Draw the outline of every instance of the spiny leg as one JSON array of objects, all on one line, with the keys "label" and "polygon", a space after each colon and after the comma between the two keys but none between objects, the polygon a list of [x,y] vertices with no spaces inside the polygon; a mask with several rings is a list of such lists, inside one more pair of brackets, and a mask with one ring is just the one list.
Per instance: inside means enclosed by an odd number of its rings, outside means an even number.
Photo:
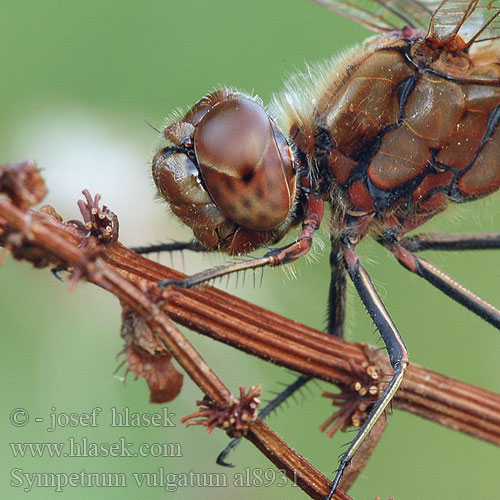
[{"label": "spiny leg", "polygon": [[[332,246],[330,256],[330,264],[331,274],[328,304],[327,333],[339,337],[343,338],[344,334],[345,313],[346,283],[345,269],[342,260],[342,254],[338,240],[332,239]],[[304,375],[298,377],[282,391],[277,394],[259,413],[259,417],[264,419],[274,411],[279,406],[311,380],[311,377]],[[228,466],[233,466],[225,461],[229,453],[241,440],[241,438],[235,438],[230,441],[228,445],[219,455],[216,460],[219,465]]]},{"label": "spiny leg", "polygon": [[168,252],[181,251],[188,250],[196,252],[207,252],[211,251],[202,245],[202,244],[195,240],[192,240],[188,242],[176,242],[152,245],[148,245],[139,247],[132,247],[131,250],[139,254],[146,254],[153,253]]},{"label": "spiny leg", "polygon": [[245,261],[209,269],[190,276],[182,280],[164,280],[157,284],[161,287],[172,285],[188,288],[216,278],[240,271],[268,266],[274,267],[292,262],[307,254],[311,247],[314,234],[319,227],[323,214],[323,201],[318,191],[312,191],[308,196],[306,204],[305,214],[302,225],[302,229],[296,241],[289,245],[275,249],[265,254],[263,257],[250,259]]},{"label": "spiny leg", "polygon": [[330,492],[326,500],[330,500],[336,490],[344,471],[359,448],[396,393],[401,383],[408,364],[408,358],[406,348],[400,335],[376,291],[372,281],[360,262],[352,244],[345,238],[343,242],[344,246],[344,262],[348,273],[360,297],[377,328],[387,348],[391,365],[393,367],[394,373],[389,383],[384,390],[381,396],[356,436],[341,459],[337,473],[332,483]]},{"label": "spiny leg", "polygon": [[[381,242],[388,250],[392,252],[401,264],[407,269],[421,277],[457,302],[470,310],[500,330],[500,311],[483,299],[458,282],[439,268],[425,259],[418,257],[406,248],[403,243],[405,239],[399,242],[392,231],[382,235]],[[433,240],[442,243],[448,240],[448,245],[454,240],[458,246],[463,245],[462,249],[471,249],[471,244],[477,245],[473,248],[486,248],[477,246],[481,244],[488,244],[492,241],[489,237],[479,238],[478,235],[470,235],[464,239],[458,238],[451,238],[447,234],[448,238],[439,238]],[[449,246],[447,249],[458,249]]]},{"label": "spiny leg", "polygon": [[330,281],[327,316],[327,333],[340,338],[344,338],[345,317],[346,291],[346,273],[342,258],[343,254],[339,240],[332,238],[331,243],[332,245],[330,255]]},{"label": "spiny leg", "polygon": [[404,237],[399,242],[404,248],[411,252],[415,252],[427,250],[471,250],[500,249],[500,233],[422,233],[414,236]]}]

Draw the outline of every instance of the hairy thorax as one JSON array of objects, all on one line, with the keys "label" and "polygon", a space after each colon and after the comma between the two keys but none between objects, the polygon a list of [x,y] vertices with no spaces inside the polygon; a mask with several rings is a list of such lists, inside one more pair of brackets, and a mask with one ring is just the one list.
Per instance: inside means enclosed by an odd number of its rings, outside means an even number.
[{"label": "hairy thorax", "polygon": [[331,203],[335,220],[343,220],[347,214],[353,217],[370,217],[365,232],[396,224],[417,225],[445,208],[448,203],[469,201],[496,191],[500,186],[500,70],[497,47],[487,46],[468,54],[460,37],[442,48],[439,41],[419,38],[404,40],[385,36],[371,38],[362,51],[351,52],[329,65],[313,71],[303,78],[318,82],[306,90],[299,91],[297,77],[277,102],[283,112],[287,113],[290,136],[299,152],[306,156],[324,185],[324,197]]}]

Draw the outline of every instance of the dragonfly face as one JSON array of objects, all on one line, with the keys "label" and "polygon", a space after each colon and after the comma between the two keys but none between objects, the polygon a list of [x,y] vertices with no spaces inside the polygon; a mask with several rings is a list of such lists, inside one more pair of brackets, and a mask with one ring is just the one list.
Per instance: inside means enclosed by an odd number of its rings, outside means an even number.
[{"label": "dragonfly face", "polygon": [[202,98],[181,120],[169,125],[163,134],[175,144],[171,147],[165,148],[156,155],[153,162],[153,176],[160,192],[169,202],[173,212],[192,228],[199,240],[209,248],[217,248],[232,254],[244,253],[264,244],[277,241],[289,226],[289,218],[296,194],[296,171],[292,152],[284,136],[257,100],[238,92],[224,89]]}]

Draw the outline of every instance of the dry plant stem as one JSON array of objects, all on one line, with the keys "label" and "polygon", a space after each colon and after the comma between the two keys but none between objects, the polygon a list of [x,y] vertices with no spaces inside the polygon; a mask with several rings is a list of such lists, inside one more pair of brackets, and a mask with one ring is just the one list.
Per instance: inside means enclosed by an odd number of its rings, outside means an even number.
[{"label": "dry plant stem", "polygon": [[[209,395],[213,401],[223,407],[232,397],[231,393],[220,380],[179,330],[174,326],[169,318],[154,302],[147,298],[147,294],[112,270],[98,255],[98,245],[93,249],[79,247],[69,243],[67,238],[56,233],[51,226],[50,217],[44,214],[35,213],[31,215],[26,215],[14,207],[4,199],[0,198],[0,213],[11,224],[28,231],[28,238],[38,243],[65,262],[80,271],[87,280],[111,292],[137,312],[149,325],[166,347],[189,374],[205,394]],[[95,250],[96,258],[89,260],[88,254]],[[74,243],[80,244],[82,239],[76,235]]]},{"label": "dry plant stem", "polygon": [[[363,344],[353,344],[307,327],[211,287],[204,286],[193,290],[178,289],[168,294],[168,298],[163,307],[171,319],[192,329],[262,358],[305,374],[347,386],[357,379],[352,366],[359,366],[373,357],[373,349]],[[439,374],[411,363],[404,380],[403,384],[393,403],[393,407],[404,409],[452,428],[500,445],[500,395]],[[77,230],[36,211],[27,216],[5,199],[0,199],[0,215],[21,231],[29,226],[35,240],[64,261],[82,264],[81,235]],[[179,279],[182,274],[135,254],[117,242],[103,250],[102,258],[129,283],[153,285],[162,279]],[[388,366],[385,370],[382,365],[382,373],[390,373]],[[139,295],[145,295],[137,289]],[[0,237],[2,225],[0,220]]]},{"label": "dry plant stem", "polygon": [[[218,405],[222,407],[226,406],[233,398],[232,394],[180,331],[160,308],[152,302],[147,300],[139,289],[131,287],[129,283],[114,272],[110,272],[106,267],[102,274],[107,283],[111,284],[109,290],[121,300],[131,307],[146,321],[157,337],[182,366],[197,385]],[[100,282],[94,282],[101,286]]]},{"label": "dry plant stem", "polygon": [[[45,212],[26,211],[31,202],[29,190],[15,180],[16,169],[2,167],[4,172],[0,186],[7,194],[14,193],[12,201],[0,196],[0,242],[11,248],[17,257],[27,259],[41,266],[51,264],[73,268],[73,283],[82,278],[94,283],[111,292],[146,321],[158,338],[217,407],[223,409],[234,401],[234,397],[182,334],[171,322],[170,318],[240,349],[303,373],[350,387],[369,363],[383,374],[391,372],[387,360],[378,350],[366,345],[349,343],[316,331],[209,287],[192,290],[159,290],[156,283],[165,278],[178,278],[182,275],[137,255],[111,239],[107,245],[83,234],[80,222],[77,227],[59,222],[56,215],[52,217]],[[412,365],[394,405],[500,445],[500,396]],[[314,498],[324,497],[330,486],[329,481],[274,433],[265,423],[258,419],[249,424],[247,437],[272,461]],[[9,180],[20,189],[19,195],[5,189]],[[90,195],[86,193],[87,202],[98,211]],[[348,498],[340,490],[334,498]],[[28,178],[35,184],[37,176]],[[52,208],[47,212],[56,214]]]},{"label": "dry plant stem", "polygon": [[[174,321],[249,353],[306,374],[338,382],[346,385],[352,382],[352,364],[361,365],[367,358],[359,346],[332,337],[267,310],[209,286],[205,286],[192,289],[176,289],[177,293],[171,296],[164,307]],[[179,279],[185,275],[132,253],[122,245],[117,245],[104,255],[104,259],[130,280],[145,279],[155,284],[162,279]]]},{"label": "dry plant stem", "polygon": [[[170,297],[164,308],[172,319],[200,333],[204,334],[262,358],[311,376],[346,385],[356,380],[352,366],[360,366],[368,359],[383,368],[382,373],[391,373],[386,356],[380,356],[380,351],[365,344],[354,344],[331,336],[298,323],[211,287],[204,286],[197,289],[186,290],[178,288],[178,293]],[[393,403],[393,407],[404,409],[452,428],[500,445],[500,395],[490,391],[444,376],[414,364],[410,364],[402,386]],[[183,274],[137,256],[124,247],[117,244],[103,257],[129,279],[136,280],[140,277],[156,282],[163,278],[174,279],[182,278]]]},{"label": "dry plant stem", "polygon": [[[35,212],[25,213],[0,196],[0,239],[6,223],[15,228],[29,241],[42,247],[58,261],[74,268],[79,278],[83,278],[111,292],[143,318],[197,385],[220,407],[226,406],[233,396],[184,336],[172,323],[169,318],[154,301],[150,300],[143,280],[130,281],[121,276],[100,257],[102,246],[95,245],[92,237],[86,240],[86,244],[82,246],[82,234],[72,227],[63,225],[45,213]],[[250,427],[256,426],[255,432],[250,432],[252,442],[274,463],[278,464],[292,480],[296,480],[299,486],[313,498],[324,498],[329,490],[330,481],[285,443],[260,419],[256,419]],[[339,489],[333,497],[337,500],[350,500],[349,496]],[[294,466],[301,469],[288,468]]]}]

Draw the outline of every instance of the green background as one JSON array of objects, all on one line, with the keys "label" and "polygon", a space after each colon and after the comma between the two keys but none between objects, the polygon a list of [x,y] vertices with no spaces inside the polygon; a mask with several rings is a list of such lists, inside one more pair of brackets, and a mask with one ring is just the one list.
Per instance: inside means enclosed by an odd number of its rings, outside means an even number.
[{"label": "green background", "polygon": [[[67,219],[78,218],[76,202],[83,187],[102,194],[104,202],[119,214],[122,242],[131,245],[186,239],[191,235],[155,200],[148,164],[158,141],[157,134],[145,124],[144,119],[159,127],[175,107],[186,108],[211,89],[224,83],[257,94],[267,103],[287,75],[304,69],[306,63],[326,59],[370,35],[365,30],[304,0],[261,1],[62,1],[3,0],[0,6],[0,162],[12,162],[33,157],[43,169],[50,190],[47,200]],[[129,488],[69,488],[57,495],[49,488],[33,488],[28,495],[37,499],[100,499],[225,498],[254,499],[305,498],[298,488],[287,487],[182,489],[168,494],[161,488],[134,487],[131,472],[155,472],[160,466],[169,472],[226,472],[229,481],[246,467],[272,471],[274,467],[246,442],[230,457],[238,468],[224,471],[213,462],[228,440],[220,430],[208,437],[202,428],[109,428],[109,412],[112,407],[148,414],[161,409],[148,403],[147,385],[129,375],[125,384],[113,373],[121,361],[120,308],[113,296],[81,282],[72,293],[46,270],[34,270],[9,258],[0,270],[0,344],[2,392],[0,467],[0,497],[8,499],[22,498],[23,489],[9,486],[11,468],[21,468],[28,472],[126,472]],[[356,499],[375,499],[495,498],[498,494],[500,454],[496,447],[397,410],[370,462],[350,493]],[[359,246],[359,252],[407,344],[412,362],[498,392],[500,375],[500,338],[496,330],[404,270],[385,251],[370,241]],[[266,270],[262,285],[253,286],[251,281],[226,288],[254,302],[318,328],[324,328],[328,279],[328,252],[316,249],[317,261],[297,262],[295,280],[281,270]],[[310,387],[270,420],[271,425],[326,475],[335,469],[341,446],[353,435],[341,433],[330,441],[316,429],[331,413],[329,402],[320,396],[327,384],[311,382]],[[185,455],[181,458],[13,458],[8,442],[65,442],[70,435],[94,442],[113,442],[122,437],[133,443],[179,442]],[[294,375],[190,332],[188,336],[233,392],[241,385],[263,384],[265,399]],[[428,258],[488,300],[500,306],[498,252],[427,253]],[[430,228],[443,231],[492,231],[500,229],[499,199],[492,198],[451,209],[431,223]],[[46,432],[50,411],[87,413],[98,406],[104,409],[97,428],[72,428]],[[354,292],[349,293],[347,338],[375,343],[378,337]],[[201,393],[187,378],[180,397],[167,405],[176,419],[193,411]],[[189,273],[225,261],[221,256],[186,256],[174,256],[173,265]],[[13,408],[25,408],[32,418],[26,427],[15,428],[8,421]],[[326,231],[319,236],[327,244]]]}]

